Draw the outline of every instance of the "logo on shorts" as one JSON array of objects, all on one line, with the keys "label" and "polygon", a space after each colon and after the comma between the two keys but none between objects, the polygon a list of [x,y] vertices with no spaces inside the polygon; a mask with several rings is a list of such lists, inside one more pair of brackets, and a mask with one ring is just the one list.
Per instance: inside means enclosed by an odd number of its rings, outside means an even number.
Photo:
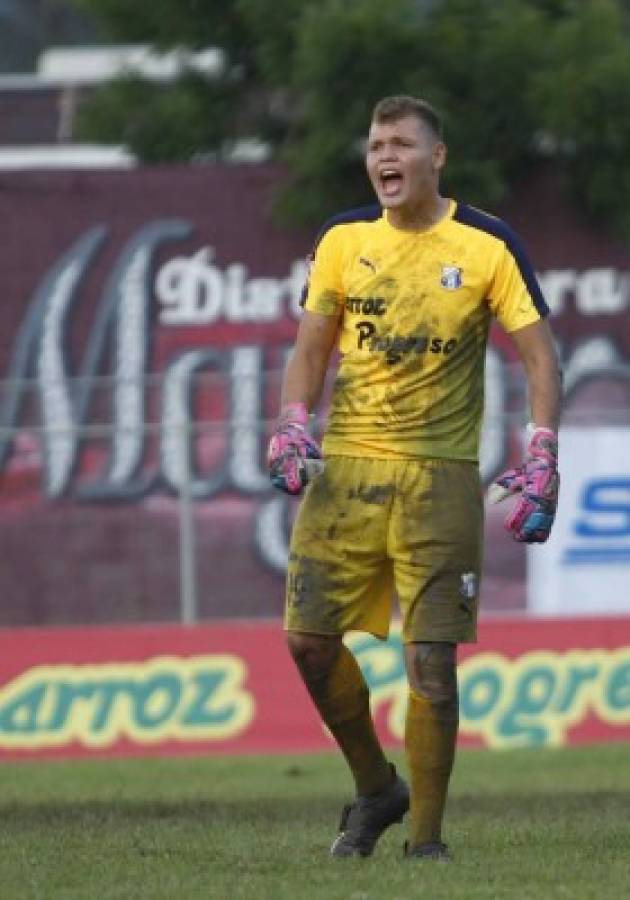
[{"label": "logo on shorts", "polygon": [[470,600],[476,596],[477,590],[477,578],[476,574],[469,572],[461,575],[460,595],[465,599]]},{"label": "logo on shorts", "polygon": [[442,266],[442,274],[440,280],[441,286],[448,290],[455,290],[462,286],[462,277],[463,269],[455,266]]}]

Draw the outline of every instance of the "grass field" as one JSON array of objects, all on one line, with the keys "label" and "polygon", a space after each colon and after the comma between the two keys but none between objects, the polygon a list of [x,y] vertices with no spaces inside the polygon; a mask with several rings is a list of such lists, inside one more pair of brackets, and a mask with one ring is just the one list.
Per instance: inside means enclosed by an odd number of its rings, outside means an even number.
[{"label": "grass field", "polygon": [[179,759],[0,764],[0,900],[109,900],[114,898],[174,900],[205,898],[267,900],[458,900],[546,900],[550,898],[620,900],[630,894],[630,746],[615,746],[547,751],[460,751],[447,812],[446,835],[456,860],[451,865],[401,859],[404,826],[395,826],[384,836],[371,860],[332,860],[327,854],[342,804],[350,795],[350,782],[341,761],[332,754],[299,757]]}]

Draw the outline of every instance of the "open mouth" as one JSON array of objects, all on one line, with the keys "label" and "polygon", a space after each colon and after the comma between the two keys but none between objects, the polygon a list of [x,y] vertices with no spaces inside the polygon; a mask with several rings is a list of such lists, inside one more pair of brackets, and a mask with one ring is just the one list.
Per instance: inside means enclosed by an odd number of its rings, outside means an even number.
[{"label": "open mouth", "polygon": [[394,169],[384,169],[379,173],[381,190],[384,196],[390,198],[396,197],[401,191],[403,183],[403,178],[400,172]]}]

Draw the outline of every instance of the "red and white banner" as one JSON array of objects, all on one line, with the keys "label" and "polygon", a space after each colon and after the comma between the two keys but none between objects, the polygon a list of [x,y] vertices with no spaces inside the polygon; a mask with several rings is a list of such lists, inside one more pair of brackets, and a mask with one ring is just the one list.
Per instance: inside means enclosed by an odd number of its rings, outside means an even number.
[{"label": "red and white banner", "polygon": [[[295,752],[320,750],[333,747],[289,658],[279,621],[228,623],[195,627],[161,626],[74,629],[26,629],[0,632],[0,758],[181,754]],[[630,617],[540,621],[517,618],[483,622],[479,644],[460,646],[460,744],[500,748],[549,746],[630,739]],[[396,628],[386,643],[358,633],[347,639],[369,683],[378,731],[387,746],[402,744],[407,695],[399,632]]]}]

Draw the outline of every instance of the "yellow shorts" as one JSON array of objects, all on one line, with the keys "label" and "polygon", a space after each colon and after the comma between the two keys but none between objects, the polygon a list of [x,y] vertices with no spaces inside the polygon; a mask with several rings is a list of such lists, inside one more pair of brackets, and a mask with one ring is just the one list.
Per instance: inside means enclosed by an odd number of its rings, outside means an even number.
[{"label": "yellow shorts", "polygon": [[482,551],[483,507],[478,467],[474,463],[443,460],[392,460],[328,456],[325,471],[308,486],[292,530],[287,579],[285,626],[288,630],[322,634],[341,634],[353,630],[366,631],[384,639],[388,636],[394,593],[398,595],[403,622],[403,641],[471,642],[475,640]]}]

